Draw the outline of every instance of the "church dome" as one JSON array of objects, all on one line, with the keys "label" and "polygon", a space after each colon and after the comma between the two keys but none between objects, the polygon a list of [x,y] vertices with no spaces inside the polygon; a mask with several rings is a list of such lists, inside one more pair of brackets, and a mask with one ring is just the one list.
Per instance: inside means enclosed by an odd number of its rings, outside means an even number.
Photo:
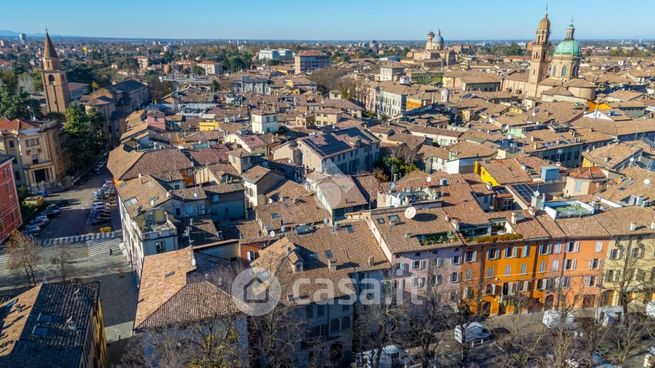
[{"label": "church dome", "polygon": [[575,29],[572,23],[567,29],[565,40],[559,43],[554,52],[554,56],[566,56],[581,57],[582,55],[580,43],[574,39],[574,35]]},{"label": "church dome", "polygon": [[444,43],[444,40],[441,34],[441,32],[439,29],[438,32],[436,36],[436,40],[435,42],[441,45],[445,44]]},{"label": "church dome", "polygon": [[566,56],[582,57],[581,47],[579,42],[575,40],[565,40],[560,42],[555,49],[554,54],[555,56],[559,55]]}]

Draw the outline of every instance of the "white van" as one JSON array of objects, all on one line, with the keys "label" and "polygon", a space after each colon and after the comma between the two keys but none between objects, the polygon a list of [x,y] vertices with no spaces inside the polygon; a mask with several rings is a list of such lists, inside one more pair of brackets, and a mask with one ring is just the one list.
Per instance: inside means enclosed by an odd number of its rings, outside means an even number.
[{"label": "white van", "polygon": [[646,304],[646,308],[645,312],[648,317],[653,318],[655,319],[655,301],[651,301]]},{"label": "white van", "polygon": [[578,327],[572,312],[568,311],[552,310],[548,310],[544,312],[543,320],[542,321],[545,326],[549,328],[557,328],[563,323],[564,327],[568,329],[577,329]]},{"label": "white van", "polygon": [[[401,348],[395,345],[388,345],[382,349],[379,368],[393,368],[408,367],[411,360],[411,356]],[[356,354],[355,359],[356,367],[361,368],[373,368],[377,351],[367,351]]]},{"label": "white van", "polygon": [[613,324],[623,321],[623,308],[620,306],[600,306],[596,311],[596,315],[595,317],[597,321],[601,323],[601,325],[606,327]]},{"label": "white van", "polygon": [[482,324],[478,322],[469,323],[464,329],[463,325],[459,325],[455,327],[454,334],[455,340],[461,344],[468,343],[472,345],[477,343],[481,343],[492,338],[492,333]]}]

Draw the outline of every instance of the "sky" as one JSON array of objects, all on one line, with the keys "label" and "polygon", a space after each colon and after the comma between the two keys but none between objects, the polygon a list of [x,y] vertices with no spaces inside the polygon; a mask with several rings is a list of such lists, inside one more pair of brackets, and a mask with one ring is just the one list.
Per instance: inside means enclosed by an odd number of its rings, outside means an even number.
[{"label": "sky", "polygon": [[[313,0],[108,0],[0,0],[0,29],[29,33],[41,33],[46,26],[51,34],[73,36],[197,39],[332,40],[422,40],[429,31],[440,29],[446,40],[464,40],[533,39],[538,22],[545,10],[546,0]],[[655,39],[654,17],[655,0],[548,0],[552,39],[564,38],[565,28],[573,18],[576,28],[576,39]]]}]

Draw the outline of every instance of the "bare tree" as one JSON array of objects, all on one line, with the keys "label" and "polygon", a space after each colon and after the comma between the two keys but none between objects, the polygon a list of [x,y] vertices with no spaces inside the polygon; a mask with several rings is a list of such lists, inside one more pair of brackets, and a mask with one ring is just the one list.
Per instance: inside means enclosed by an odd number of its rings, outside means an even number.
[{"label": "bare tree", "polygon": [[261,362],[264,366],[279,367],[288,367],[293,366],[295,352],[297,347],[300,342],[299,332],[304,330],[302,319],[296,312],[299,310],[283,303],[279,303],[271,312],[262,316],[254,316],[249,318],[248,325],[250,339],[251,357],[252,362]]},{"label": "bare tree", "polygon": [[403,305],[406,298],[402,291],[394,290],[391,284],[385,284],[386,286],[382,294],[377,296],[379,300],[369,300],[355,307],[355,346],[358,351],[367,351],[371,353],[364,357],[372,368],[379,368],[382,356],[384,347],[388,345],[397,343],[402,346],[405,342],[400,333],[403,326],[403,321],[406,321],[406,314],[407,308]]},{"label": "bare tree", "polygon": [[408,309],[405,314],[409,317],[409,325],[405,340],[412,346],[418,347],[418,352],[417,357],[422,367],[428,367],[431,361],[435,360],[437,356],[437,348],[442,341],[444,331],[452,329],[454,327],[454,318],[455,312],[448,306],[441,303],[440,296],[437,288],[432,288],[425,296],[420,298],[421,304],[416,305],[406,304]]},{"label": "bare tree", "polygon": [[67,281],[69,273],[69,263],[72,259],[72,255],[64,245],[58,245],[54,250],[54,255],[51,256],[50,260],[52,264],[57,266],[62,281]]},{"label": "bare tree", "polygon": [[40,249],[36,242],[33,238],[18,231],[14,231],[11,236],[7,246],[8,268],[15,271],[22,272],[25,276],[29,285],[32,286],[36,284],[35,270],[39,264],[40,256]]}]

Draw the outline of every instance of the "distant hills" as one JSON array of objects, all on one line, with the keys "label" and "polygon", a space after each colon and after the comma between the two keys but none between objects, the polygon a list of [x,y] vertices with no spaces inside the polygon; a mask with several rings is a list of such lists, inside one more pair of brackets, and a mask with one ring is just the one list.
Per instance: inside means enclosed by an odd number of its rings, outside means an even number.
[{"label": "distant hills", "polygon": [[0,30],[0,37],[18,37],[19,33],[17,32],[12,31],[8,30]]}]

